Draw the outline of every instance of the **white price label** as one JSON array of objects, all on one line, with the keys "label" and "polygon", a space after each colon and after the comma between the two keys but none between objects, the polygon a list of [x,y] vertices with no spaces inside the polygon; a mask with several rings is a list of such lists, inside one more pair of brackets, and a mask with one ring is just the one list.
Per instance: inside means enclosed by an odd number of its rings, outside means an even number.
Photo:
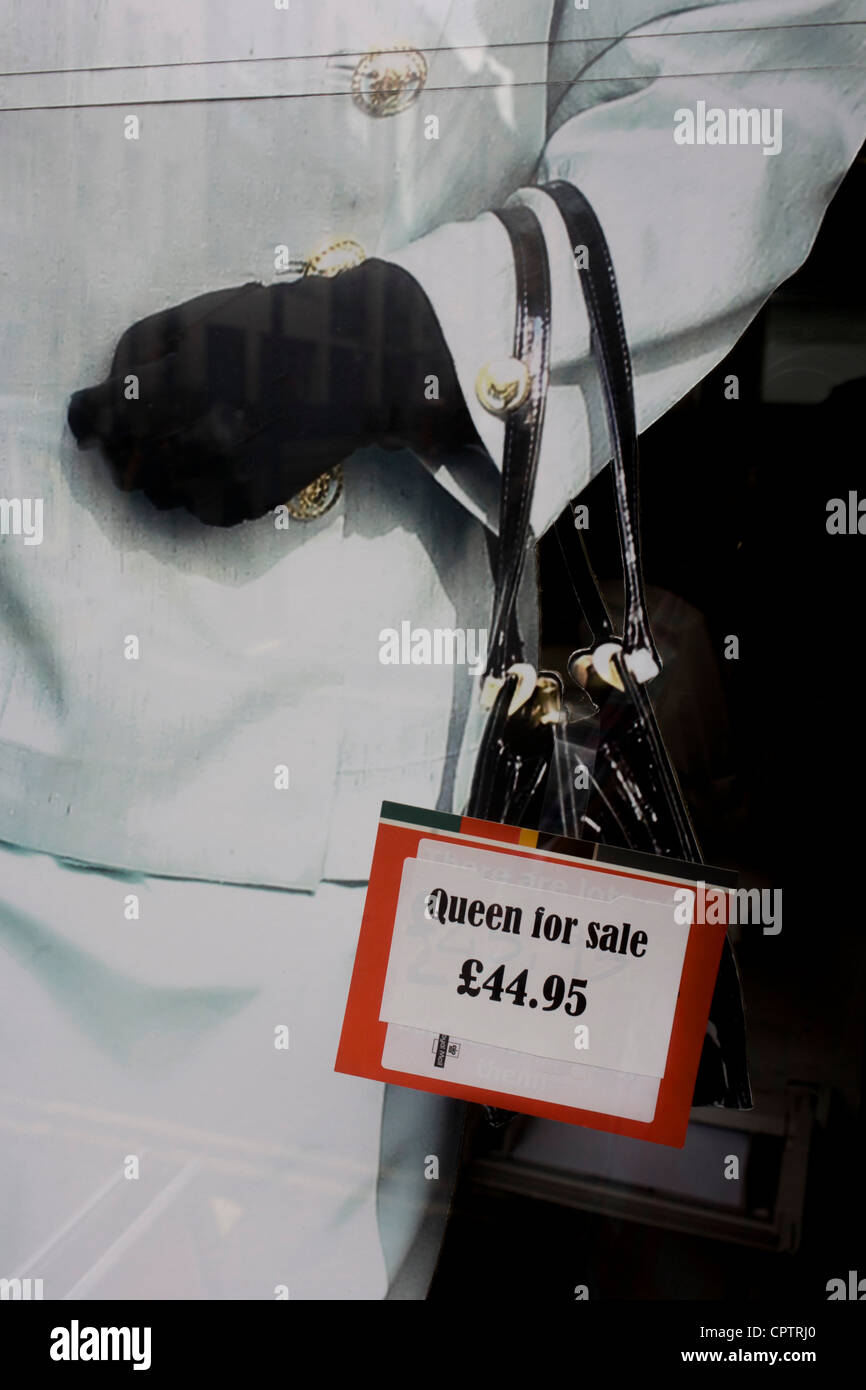
[{"label": "white price label", "polygon": [[[585,876],[567,867],[562,871],[566,892],[484,874],[484,851],[472,851],[472,866],[419,858],[405,861],[380,1018],[391,1024],[432,1031],[525,1054],[656,1078],[664,1072],[689,929],[670,886],[611,874],[607,900],[585,893]],[[490,872],[503,856],[490,853]]]}]

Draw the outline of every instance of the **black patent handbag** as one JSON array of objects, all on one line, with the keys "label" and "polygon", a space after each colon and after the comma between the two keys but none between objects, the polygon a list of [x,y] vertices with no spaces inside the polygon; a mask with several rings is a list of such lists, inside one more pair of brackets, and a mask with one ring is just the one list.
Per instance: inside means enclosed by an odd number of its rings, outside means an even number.
[{"label": "black patent handbag", "polygon": [[[529,371],[526,398],[507,405],[498,542],[490,544],[496,586],[481,701],[489,709],[465,814],[587,841],[587,853],[599,842],[692,863],[703,862],[697,839],[645,685],[662,670],[646,607],[640,548],[637,432],[631,366],[612,260],[601,226],[588,200],[572,185],[558,180],[542,187],[564,219],[591,328],[593,354],[600,374],[610,439],[617,522],[625,585],[624,631],[618,636],[591,565],[584,537],[564,514],[554,528],[575,600],[592,636],[589,646],[573,652],[568,662],[569,685],[557,671],[537,671],[526,661],[516,616],[517,593],[527,554],[534,543],[528,521],[537,470],[549,373],[550,283],[546,245],[539,221],[529,207],[511,206],[497,212],[510,236],[515,262],[517,305],[513,356]],[[725,940],[692,1104],[744,1109],[752,1107],[741,983],[731,943]],[[500,1122],[509,1112],[489,1112],[491,1122]]]}]

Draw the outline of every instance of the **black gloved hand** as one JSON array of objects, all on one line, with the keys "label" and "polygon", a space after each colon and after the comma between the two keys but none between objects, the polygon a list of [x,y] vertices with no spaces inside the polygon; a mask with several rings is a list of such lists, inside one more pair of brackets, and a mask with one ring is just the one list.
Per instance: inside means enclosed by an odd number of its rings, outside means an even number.
[{"label": "black gloved hand", "polygon": [[[264,515],[361,446],[377,443],[393,448],[408,447],[429,456],[479,442],[457,381],[454,366],[429,300],[411,275],[390,263],[372,259],[333,278],[313,277],[271,286],[252,284],[207,294],[142,320],[125,331],[116,349],[109,378],[100,386],[73,394],[68,421],[80,445],[99,440],[119,488],[140,489],[160,509],[182,506],[208,524],[227,526]],[[425,398],[425,379],[438,379],[438,400]]]}]

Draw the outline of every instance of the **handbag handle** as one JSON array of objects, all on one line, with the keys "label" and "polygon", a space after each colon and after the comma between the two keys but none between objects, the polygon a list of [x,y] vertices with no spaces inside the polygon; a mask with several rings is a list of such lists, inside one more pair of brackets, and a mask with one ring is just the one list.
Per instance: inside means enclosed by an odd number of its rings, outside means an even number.
[{"label": "handbag handle", "polygon": [[[702,862],[698,841],[644,683],[660,672],[661,664],[653,639],[646,604],[641,561],[639,524],[638,449],[631,365],[612,259],[601,226],[587,198],[573,185],[561,180],[542,186],[556,204],[565,222],[590,321],[593,347],[599,366],[612,445],[618,527],[625,574],[625,618],[621,653],[614,655],[611,664],[620,686],[638,714],[677,836],[679,854],[685,861]],[[596,642],[610,640],[613,634],[611,620],[587,552],[583,536],[579,535],[579,555],[566,551],[561,526],[555,530],[572,584]],[[589,265],[578,264],[577,246],[586,246]]]},{"label": "handbag handle", "polygon": [[[598,363],[611,442],[618,526],[625,578],[625,614],[622,645],[624,663],[636,681],[642,683],[659,674],[662,665],[653,638],[646,605],[641,558],[638,477],[638,445],[631,362],[611,256],[600,224],[588,199],[572,184],[559,179],[540,187],[554,201],[565,223],[590,323],[593,352]],[[609,638],[613,629],[580,535],[584,570],[596,595],[587,618],[597,637]],[[586,247],[588,265],[583,265],[577,255],[578,248]]]},{"label": "handbag handle", "polygon": [[[515,612],[516,599],[529,539],[529,517],[537,470],[549,377],[551,293],[547,247],[538,218],[527,206],[516,204],[494,211],[509,233],[515,262],[516,308],[513,355],[529,371],[530,391],[524,403],[507,414],[503,459],[498,544],[495,548],[495,594],[484,686],[491,675],[500,683],[510,665],[523,659]],[[648,617],[642,573],[638,497],[638,448],[631,364],[612,261],[601,226],[588,200],[574,185],[558,179],[540,187],[554,201],[564,221],[572,246],[587,246],[589,267],[575,262],[591,326],[593,350],[598,361],[612,446],[617,519],[625,578],[625,616],[622,644],[623,659],[634,679],[643,684],[662,670]],[[578,588],[596,642],[613,638],[613,627],[580,535],[581,563],[565,558],[576,589],[576,572],[586,581]]]},{"label": "handbag handle", "polygon": [[548,254],[541,225],[534,211],[518,204],[494,212],[508,232],[514,256],[516,289],[516,315],[512,355],[529,373],[529,390],[525,400],[507,412],[503,455],[498,544],[495,549],[495,590],[487,661],[482,690],[490,676],[501,682],[509,666],[523,659],[515,612],[516,599],[529,540],[530,508],[535,485],[548,386],[551,296]]},{"label": "handbag handle", "polygon": [[[626,617],[622,650],[610,663],[620,685],[634,705],[658,769],[662,790],[672,815],[682,858],[701,861],[694,831],[643,683],[661,670],[646,609],[637,518],[638,486],[638,454],[631,368],[612,260],[600,225],[588,201],[573,185],[558,180],[543,187],[560,210],[573,245],[587,245],[590,267],[578,267],[600,369],[614,455],[617,514],[626,581]],[[538,464],[549,375],[551,300],[547,246],[539,220],[529,207],[518,204],[495,211],[509,234],[514,254],[516,289],[514,356],[529,372],[529,390],[525,400],[507,413],[502,476],[494,606],[482,694],[492,676],[498,688],[492,700],[501,717],[511,705],[519,679],[507,669],[522,656],[514,606],[529,539],[530,510]],[[584,547],[582,573],[568,568],[582,608],[599,635],[612,634],[612,623]],[[483,769],[476,769],[474,788],[484,784]]]}]

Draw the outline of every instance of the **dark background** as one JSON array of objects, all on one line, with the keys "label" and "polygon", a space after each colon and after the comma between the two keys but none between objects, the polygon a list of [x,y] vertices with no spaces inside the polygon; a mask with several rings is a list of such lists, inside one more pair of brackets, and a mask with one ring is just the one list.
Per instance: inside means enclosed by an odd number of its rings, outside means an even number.
[{"label": "dark background", "polygon": [[[595,1160],[594,1195],[563,1199],[544,1196],[544,1179],[563,1175],[552,1159],[534,1196],[507,1191],[485,1168],[485,1156],[505,1164],[530,1127],[571,1128],[525,1119],[500,1132],[481,1124],[473,1131],[431,1297],[442,1302],[511,1290],[557,1302],[573,1301],[576,1284],[586,1284],[591,1299],[826,1299],[826,1281],[866,1267],[863,1221],[864,914],[861,905],[864,712],[860,685],[865,537],[827,534],[827,502],[866,485],[861,459],[866,370],[866,287],[861,269],[866,157],[862,152],[830,206],[809,260],[773,296],[727,359],[642,437],[642,530],[651,606],[672,593],[702,616],[708,643],[689,651],[689,637],[652,692],[708,861],[738,869],[741,885],[783,890],[783,928],[776,937],[746,925],[736,946],[744,983],[756,1104],[741,1212],[770,1221],[776,1209],[794,1213],[777,1248],[758,1248],[712,1223],[719,1206],[710,1199],[661,1225],[610,1213],[608,1197],[624,1195],[617,1155]],[[552,666],[583,641],[550,532],[540,546],[544,659]],[[598,574],[616,584],[621,574],[608,469],[580,497],[590,508],[589,546]],[[811,1121],[781,1192],[781,1155],[794,1094],[809,1096]],[[700,1183],[706,1152],[691,1148],[691,1133],[680,1162],[681,1187]],[[648,1153],[645,1178],[624,1184],[628,1200],[660,1190]],[[580,1174],[585,1135],[575,1128],[566,1138],[570,1173]],[[724,659],[725,638],[739,637],[739,659]],[[725,377],[739,379],[739,400],[725,400]],[[741,1116],[715,1111],[736,1132]],[[688,730],[682,718],[683,698],[692,702]],[[663,698],[677,680],[679,704]],[[639,1141],[613,1139],[633,1152]]]}]

